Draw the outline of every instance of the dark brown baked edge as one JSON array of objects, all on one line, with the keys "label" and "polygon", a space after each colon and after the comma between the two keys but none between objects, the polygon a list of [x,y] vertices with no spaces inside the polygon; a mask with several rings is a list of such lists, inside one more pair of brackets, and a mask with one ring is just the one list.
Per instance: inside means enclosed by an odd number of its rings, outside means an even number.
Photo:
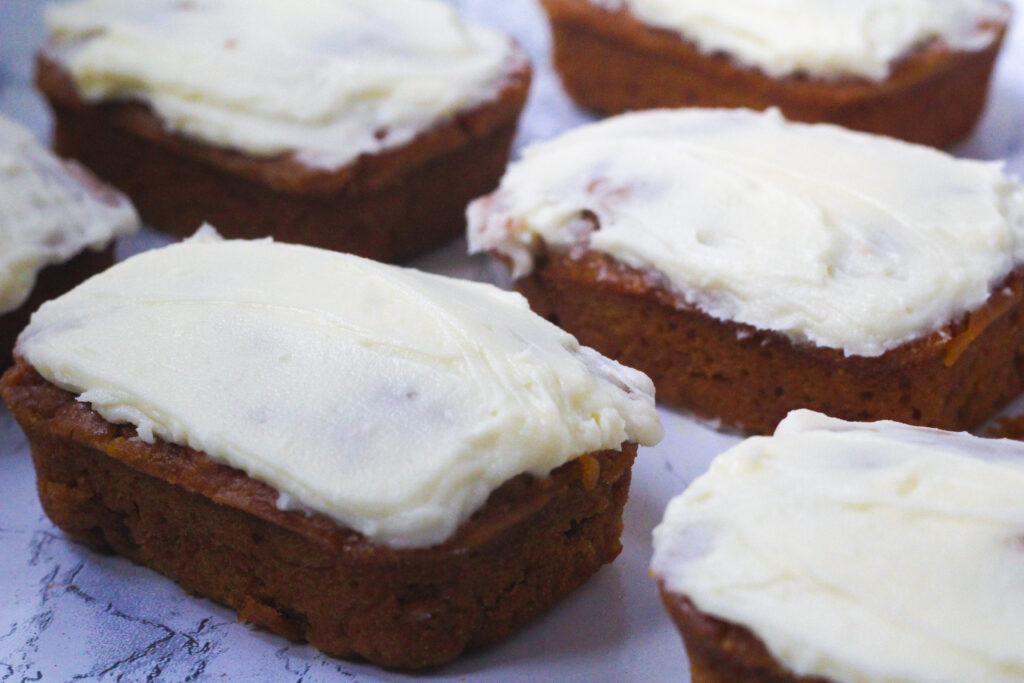
[{"label": "dark brown baked edge", "polygon": [[55,116],[54,145],[59,154],[75,158],[130,197],[144,220],[165,231],[190,236],[204,221],[213,224],[227,237],[254,238],[268,236],[389,261],[400,260],[439,245],[459,235],[465,229],[464,210],[470,200],[495,188],[504,170],[520,112],[525,102],[532,71],[524,56],[514,57],[497,97],[425,131],[405,145],[373,155],[364,154],[349,165],[333,171],[311,168],[289,156],[265,159],[206,145],[166,131],[160,119],[147,107],[135,101],[90,105],[80,97],[69,75],[42,53],[37,58],[36,83],[51,105]]},{"label": "dark brown baked edge", "polygon": [[660,402],[690,410],[698,416],[752,433],[770,433],[790,409],[809,408],[842,419],[855,421],[890,420],[951,430],[974,429],[1024,389],[1024,268],[1014,271],[983,306],[924,338],[904,344],[876,357],[846,356],[839,350],[795,343],[781,334],[729,321],[718,320],[692,307],[682,306],[675,296],[640,272],[594,251],[575,259],[563,252],[542,250],[536,255],[534,271],[514,283],[534,310],[577,337],[581,343],[651,376]]},{"label": "dark brown baked edge", "polygon": [[636,444],[624,444],[622,450],[585,454],[539,479],[524,474],[505,483],[447,542],[430,548],[399,550],[375,544],[323,516],[277,509],[275,490],[186,447],[139,441],[132,426],[110,424],[20,361],[1,379],[0,393],[28,437],[36,468],[39,497],[49,518],[72,537],[97,549],[110,549],[175,579],[186,589],[229,605],[244,619],[292,639],[306,640],[329,655],[365,659],[386,667],[413,668],[442,664],[465,650],[500,639],[565,596],[620,553],[621,515],[628,491]]},{"label": "dark brown baked edge", "polygon": [[695,106],[763,109],[777,105],[788,119],[807,122],[830,122],[854,129],[944,148],[965,136],[972,129],[983,110],[993,67],[1006,31],[1006,24],[995,27],[999,34],[990,46],[980,51],[953,51],[940,41],[931,41],[893,65],[892,74],[881,83],[853,77],[832,79],[797,76],[775,78],[738,63],[722,53],[708,54],[673,32],[644,25],[626,9],[606,10],[587,0],[542,0],[553,30],[553,62],[570,96],[582,106],[607,114],[639,109]]},{"label": "dark brown baked edge", "polygon": [[735,683],[739,681],[751,683],[830,683],[830,679],[814,676],[799,676],[791,672],[771,655],[760,638],[743,626],[716,618],[699,610],[688,597],[668,591],[659,579],[658,588],[663,604],[682,635],[690,665],[692,683]]},{"label": "dark brown baked edge", "polygon": [[45,302],[61,295],[85,280],[113,265],[114,259],[114,246],[112,242],[107,248],[99,250],[85,248],[80,253],[63,263],[46,266],[38,273],[34,287],[28,299],[16,309],[0,314],[0,371],[10,365],[13,360],[13,348],[20,332],[28,325],[31,315]]}]

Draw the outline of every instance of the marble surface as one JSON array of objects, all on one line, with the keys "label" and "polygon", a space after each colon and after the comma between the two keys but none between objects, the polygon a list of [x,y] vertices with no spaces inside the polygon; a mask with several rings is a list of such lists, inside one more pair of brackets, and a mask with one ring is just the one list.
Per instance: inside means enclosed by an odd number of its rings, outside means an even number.
[{"label": "marble surface", "polygon": [[[64,537],[43,515],[35,495],[33,473],[24,438],[5,409],[0,406],[0,681],[213,681],[379,681],[413,679],[444,681],[687,681],[686,660],[677,633],[662,610],[647,570],[650,554],[650,534],[668,500],[707,467],[711,457],[739,440],[701,425],[676,412],[661,409],[667,436],[659,446],[642,450],[635,467],[631,496],[626,509],[623,556],[558,606],[505,641],[436,670],[406,675],[325,657],[309,646],[298,645],[236,621],[232,610],[184,593],[173,581],[117,557],[96,554]],[[513,33],[535,60],[536,77],[516,145],[550,137],[592,118],[568,102],[547,60],[547,29],[533,0],[452,0],[470,17]],[[0,111],[27,124],[42,138],[48,135],[49,115],[31,85],[32,53],[43,38],[40,0],[0,0]],[[987,113],[975,133],[953,151],[960,156],[989,159],[1007,158],[1010,170],[1024,176],[1024,35],[1019,25],[1013,29],[999,64]],[[500,280],[501,275],[486,259],[465,257],[465,242],[458,241],[412,263],[424,269],[475,279]],[[121,256],[171,241],[148,229],[119,248]]]}]

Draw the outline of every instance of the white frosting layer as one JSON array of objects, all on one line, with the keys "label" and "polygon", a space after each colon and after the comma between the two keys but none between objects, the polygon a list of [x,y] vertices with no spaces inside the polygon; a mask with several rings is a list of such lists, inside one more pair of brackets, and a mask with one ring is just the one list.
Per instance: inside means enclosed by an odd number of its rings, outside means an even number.
[{"label": "white frosting layer", "polygon": [[39,143],[28,130],[0,115],[0,314],[15,310],[28,299],[40,270],[49,265],[63,263],[87,248],[99,250],[104,248],[116,237],[134,232],[139,224],[133,208],[126,199],[107,188],[102,189],[77,166],[59,159]]},{"label": "white frosting layer", "polygon": [[831,77],[851,75],[880,81],[888,77],[892,63],[923,43],[940,38],[953,50],[972,51],[987,48],[998,34],[991,24],[1008,22],[1011,9],[1000,0],[727,0],[715,3],[705,0],[590,0],[595,4],[611,9],[625,7],[644,24],[676,32],[706,52],[724,52],[742,64],[755,67],[776,78],[800,72],[818,76]]},{"label": "white frosting layer", "polygon": [[[940,151],[830,126],[787,123],[776,111],[682,110],[635,113],[605,120],[527,149],[522,160],[509,168],[496,194],[473,203],[468,211],[471,251],[494,250],[513,259],[515,277],[530,272],[535,242],[602,251],[635,268],[655,271],[681,298],[716,318],[744,323],[854,355],[873,356],[931,332],[986,301],[992,290],[1024,257],[1024,185],[1002,173],[1001,164],[958,160]],[[601,228],[594,233],[586,214],[596,215]]]},{"label": "white frosting layer", "polygon": [[1024,680],[1024,644],[1020,630],[1024,604],[1024,444],[884,422],[849,423],[808,411],[794,411],[779,425],[773,437],[753,437],[716,458],[709,471],[669,504],[662,524],[654,531],[653,571],[671,592],[688,596],[701,611],[750,628],[785,667],[800,675],[820,675],[836,681],[950,682]]},{"label": "white frosting layer", "polygon": [[399,548],[441,543],[503,483],[524,471],[539,476],[585,452],[619,448],[626,440],[653,445],[662,435],[649,378],[605,358],[531,312],[523,298],[488,285],[427,274],[328,251],[264,241],[220,241],[206,236],[128,259],[39,310],[19,340],[18,351],[48,380],[76,394],[109,421],[137,425],[140,438],[188,445],[275,487],[282,495],[280,503],[321,512],[377,541]]},{"label": "white frosting layer", "polygon": [[258,157],[292,152],[308,166],[338,168],[359,156],[402,144],[451,115],[496,97],[514,54],[512,41],[491,31],[465,25],[450,7],[435,0],[204,0],[83,0],[47,9],[46,18],[55,42],[49,51],[73,77],[83,96],[92,101],[135,97],[149,103],[168,128],[210,144],[237,148]]}]

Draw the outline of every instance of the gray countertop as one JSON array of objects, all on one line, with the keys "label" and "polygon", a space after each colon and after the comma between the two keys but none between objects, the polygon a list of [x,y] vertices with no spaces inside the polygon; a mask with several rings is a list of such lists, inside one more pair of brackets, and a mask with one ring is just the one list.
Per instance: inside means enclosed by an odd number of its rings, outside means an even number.
[{"label": "gray countertop", "polygon": [[[687,681],[686,661],[679,637],[661,607],[647,570],[650,554],[650,533],[669,499],[706,468],[711,458],[739,439],[713,431],[676,412],[661,409],[667,437],[656,447],[642,450],[635,467],[631,497],[626,509],[622,556],[558,606],[505,641],[433,671],[408,676],[326,657],[309,646],[298,645],[237,621],[232,610],[183,592],[173,581],[115,556],[99,555],[69,540],[44,517],[35,495],[33,471],[24,438],[6,410],[0,406],[0,681],[141,680],[370,681],[412,679],[447,681]],[[542,139],[592,119],[568,102],[547,60],[548,35],[534,0],[453,0],[469,17],[512,33],[535,59],[536,77],[516,146]],[[43,38],[40,0],[0,0],[0,111],[27,124],[42,138],[48,137],[49,114],[31,84],[32,54]],[[1018,21],[1003,52],[986,115],[975,134],[952,151],[961,156],[988,159],[1007,158],[1010,170],[1024,176],[1024,39]],[[466,257],[464,242],[458,241],[412,263],[429,271],[493,281],[499,276],[486,260]],[[119,248],[120,257],[172,240],[146,229]]]}]

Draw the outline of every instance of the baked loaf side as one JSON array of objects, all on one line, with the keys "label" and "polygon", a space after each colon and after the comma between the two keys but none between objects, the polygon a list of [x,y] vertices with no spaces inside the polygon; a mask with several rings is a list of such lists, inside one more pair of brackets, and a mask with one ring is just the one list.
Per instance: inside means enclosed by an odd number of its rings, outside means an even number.
[{"label": "baked loaf side", "polygon": [[784,335],[714,318],[693,307],[684,307],[644,273],[598,254],[575,259],[562,252],[550,252],[540,259],[532,272],[514,283],[536,312],[575,334],[580,342],[647,374],[654,381],[659,402],[687,408],[700,418],[749,433],[770,433],[791,409],[810,408],[842,419],[867,421],[885,419],[952,430],[967,430],[979,426],[1024,389],[1024,271],[1018,270],[996,288],[990,301],[918,341],[905,344],[877,356],[846,356],[842,351],[793,342]]},{"label": "baked loaf side", "polygon": [[668,504],[662,523],[655,529],[652,567],[666,606],[685,638],[696,680],[795,680],[1014,681],[1024,672],[1024,649],[1018,639],[1005,633],[1017,619],[1024,595],[1014,577],[1019,573],[1024,514],[1020,494],[1024,470],[1024,449],[1019,442],[987,439],[889,422],[851,423],[808,411],[794,411],[780,425],[772,437],[753,437],[715,458],[709,471]]},{"label": "baked loaf side", "polygon": [[669,592],[664,589],[663,583],[659,582],[659,591],[664,607],[682,635],[691,673],[691,680],[695,683],[733,683],[738,680],[754,683],[829,683],[829,679],[816,676],[798,676],[789,671],[769,653],[762,641],[748,629],[733,623],[717,619],[698,610],[689,599]]},{"label": "baked loaf side", "polygon": [[635,445],[581,456],[539,478],[521,474],[491,494],[486,504],[441,545],[423,549],[392,549],[372,542],[322,515],[280,510],[275,490],[190,448],[139,440],[134,427],[112,424],[22,363],[11,369],[3,379],[3,396],[28,436],[38,476],[39,495],[47,515],[71,537],[94,548],[112,550],[175,579],[184,589],[212,598],[236,610],[240,618],[294,640],[305,640],[331,656],[364,658],[387,667],[414,668],[444,663],[465,650],[498,640],[569,593],[620,552],[621,510],[626,500]]},{"label": "baked loaf side", "polygon": [[4,379],[4,398],[27,433],[40,474],[40,496],[53,521],[87,543],[112,548],[238,610],[241,616],[340,656],[362,656],[385,666],[415,667],[436,664],[506,633],[556,601],[617,554],[621,517],[636,443],[656,443],[661,433],[649,379],[600,356],[531,312],[522,297],[485,285],[385,265],[350,255],[266,241],[224,241],[208,230],[183,243],[134,256],[39,309],[16,345],[21,361]]},{"label": "baked loaf side", "polygon": [[[442,4],[420,0],[402,0],[401,5],[359,2],[341,9],[320,1],[298,15],[287,4],[262,6],[256,14],[248,3],[192,3],[186,7],[144,3],[122,18],[123,9],[106,2],[84,2],[50,11],[51,41],[38,57],[36,81],[55,112],[55,145],[62,153],[74,155],[131,196],[148,223],[185,236],[208,220],[232,237],[273,236],[391,261],[425,250],[455,236],[463,225],[462,210],[470,198],[493,187],[505,162],[529,83],[531,70],[524,54],[507,38],[464,24]],[[191,68],[200,53],[209,63]]]},{"label": "baked loaf side", "polygon": [[1024,187],[995,164],[961,161],[933,149],[829,126],[789,123],[774,112],[694,110],[629,113],[531,147],[507,172],[498,191],[468,208],[470,250],[487,250],[509,263],[516,284],[536,310],[603,352],[653,376],[660,399],[746,430],[769,431],[792,407],[811,407],[852,419],[889,418],[949,428],[973,428],[1019,390],[1020,263],[1024,260]]},{"label": "baked loaf side", "polygon": [[[849,32],[841,27],[797,27],[800,32],[789,45],[795,53],[773,68],[769,48],[784,32],[774,31],[762,43],[752,39],[755,46],[768,52],[762,65],[739,61],[723,47],[704,47],[680,33],[637,18],[626,4],[585,0],[541,0],[552,25],[555,65],[568,92],[581,105],[608,114],[659,107],[779,107],[790,120],[830,123],[943,148],[968,134],[983,110],[992,70],[1009,20],[1009,8],[999,3],[984,3],[990,10],[968,20],[977,35],[958,41],[938,36],[909,42],[882,67],[869,60],[865,75],[844,71],[815,74],[802,59],[809,54],[822,58],[822,69],[851,59],[847,55],[821,56],[820,51],[849,47]],[[734,33],[740,37],[771,29],[775,16],[761,23],[756,15]],[[807,17],[797,14],[793,21],[800,25]],[[853,25],[885,25],[864,20]],[[840,20],[843,8],[830,7]],[[878,58],[874,43],[865,39],[872,46],[871,57]],[[731,3],[722,10],[733,12]]]}]

